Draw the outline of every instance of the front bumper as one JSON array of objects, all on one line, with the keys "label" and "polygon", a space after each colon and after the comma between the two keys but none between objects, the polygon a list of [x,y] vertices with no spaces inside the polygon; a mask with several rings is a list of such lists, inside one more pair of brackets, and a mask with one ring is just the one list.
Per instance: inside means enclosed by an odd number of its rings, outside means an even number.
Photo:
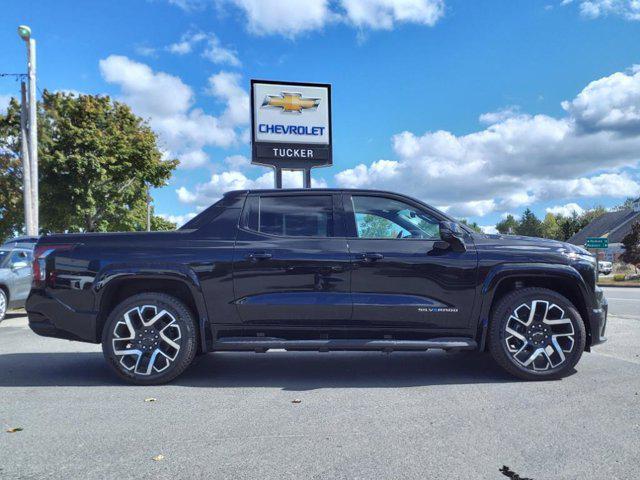
[{"label": "front bumper", "polygon": [[605,334],[608,312],[608,303],[604,295],[604,291],[599,287],[595,287],[595,297],[596,303],[589,313],[589,329],[590,333],[589,337],[588,346],[592,346],[600,344],[607,340]]}]

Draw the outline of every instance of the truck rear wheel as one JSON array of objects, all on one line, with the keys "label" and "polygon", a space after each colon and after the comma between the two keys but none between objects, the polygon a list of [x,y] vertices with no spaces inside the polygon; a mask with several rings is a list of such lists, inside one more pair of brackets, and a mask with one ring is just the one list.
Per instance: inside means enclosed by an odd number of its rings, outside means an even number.
[{"label": "truck rear wheel", "polygon": [[110,314],[104,327],[102,338],[103,353],[107,361],[120,377],[137,384],[146,385],[167,383],[178,376],[192,363],[197,350],[197,339],[196,326],[192,312],[179,300],[169,295],[161,293],[141,293],[133,296],[120,303]]},{"label": "truck rear wheel", "polygon": [[508,294],[501,300],[494,311],[489,328],[489,348],[496,362],[513,375],[528,380],[558,379],[565,376],[575,367],[585,349],[586,333],[583,321],[575,306],[565,297],[551,290],[531,287],[518,290]]}]

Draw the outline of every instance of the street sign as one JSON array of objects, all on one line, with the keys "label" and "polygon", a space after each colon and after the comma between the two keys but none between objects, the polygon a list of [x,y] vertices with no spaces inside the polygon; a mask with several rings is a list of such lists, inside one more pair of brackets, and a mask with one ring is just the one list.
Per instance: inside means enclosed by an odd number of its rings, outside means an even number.
[{"label": "street sign", "polygon": [[331,94],[331,85],[325,84],[267,81],[263,80],[251,80],[252,164],[271,166],[276,169],[276,185],[282,169],[305,170],[305,183],[310,177],[310,168],[332,165]]},{"label": "street sign", "polygon": [[608,238],[596,237],[588,237],[586,240],[585,246],[586,248],[597,249],[604,249],[608,248]]}]

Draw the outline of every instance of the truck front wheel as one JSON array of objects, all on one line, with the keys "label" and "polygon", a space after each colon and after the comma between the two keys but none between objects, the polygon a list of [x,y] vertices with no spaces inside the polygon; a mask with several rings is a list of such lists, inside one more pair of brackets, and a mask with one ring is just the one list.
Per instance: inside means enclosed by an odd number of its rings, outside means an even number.
[{"label": "truck front wheel", "polygon": [[586,335],[584,323],[575,306],[565,297],[551,290],[533,287],[517,290],[508,294],[500,300],[492,316],[489,328],[489,348],[495,361],[513,375],[528,380],[558,379],[571,372],[580,359],[585,347]]},{"label": "truck front wheel", "polygon": [[133,383],[145,385],[158,384],[169,382],[183,372],[193,362],[197,349],[197,339],[196,326],[192,312],[178,299],[163,293],[141,293],[133,296],[120,303],[110,314],[104,327],[102,338],[103,353],[107,361],[119,376]]}]

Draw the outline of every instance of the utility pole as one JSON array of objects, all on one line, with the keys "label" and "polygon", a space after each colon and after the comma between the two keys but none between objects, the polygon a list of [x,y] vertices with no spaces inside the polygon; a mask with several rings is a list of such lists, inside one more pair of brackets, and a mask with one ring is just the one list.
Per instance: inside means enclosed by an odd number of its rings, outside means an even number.
[{"label": "utility pole", "polygon": [[149,192],[149,186],[147,186],[147,195],[146,199],[147,203],[147,231],[150,232],[151,230],[151,204],[152,198]]},{"label": "utility pole", "polygon": [[24,204],[25,224],[26,234],[29,236],[38,235],[34,228],[33,217],[32,196],[31,173],[29,154],[27,130],[28,115],[27,106],[27,90],[25,82],[21,81],[21,114],[20,118],[21,134],[21,152],[23,168],[23,190]]},{"label": "utility pole", "polygon": [[[39,231],[38,163],[37,118],[36,77],[36,42],[31,36],[31,30],[28,26],[22,25],[18,27],[18,33],[21,38],[27,44],[28,62],[28,99],[27,103],[28,107],[28,156],[29,168],[31,176],[30,186],[31,206],[31,213],[33,232],[27,234],[34,235],[38,235]],[[25,183],[25,190],[28,184]]]}]

